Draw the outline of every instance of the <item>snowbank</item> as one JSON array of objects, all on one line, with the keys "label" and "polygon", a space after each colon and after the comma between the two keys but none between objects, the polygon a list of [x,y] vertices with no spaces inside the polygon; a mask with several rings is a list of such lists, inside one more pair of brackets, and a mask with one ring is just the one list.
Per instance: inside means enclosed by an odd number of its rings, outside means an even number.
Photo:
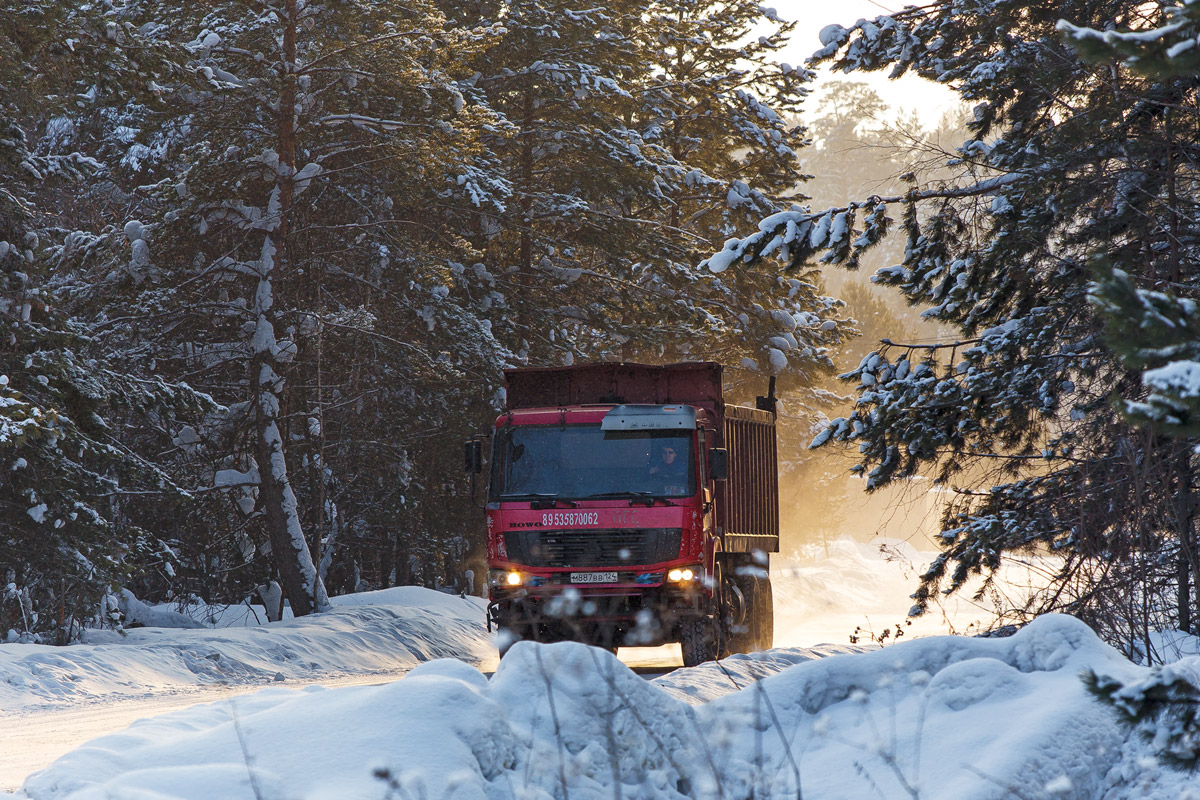
[{"label": "snowbank", "polygon": [[876,647],[875,645],[837,645],[824,644],[809,648],[778,648],[763,652],[733,655],[718,662],[707,662],[696,667],[677,670],[654,680],[655,684],[669,694],[690,704],[701,704],[743,689],[770,675],[780,672],[798,664],[835,655],[861,653]]},{"label": "snowbank", "polygon": [[320,616],[286,620],[266,626],[211,629],[135,628],[124,632],[90,631],[87,644],[60,647],[28,644],[0,645],[0,709],[9,713],[187,690],[214,684],[262,684],[290,680],[314,680],[348,673],[389,675],[440,657],[458,657],[483,663],[495,659],[495,648],[482,624],[486,602],[479,598],[464,598],[418,587],[395,588],[334,598],[334,610]]},{"label": "snowbank", "polygon": [[[606,652],[574,643],[514,645],[490,681],[468,664],[443,659],[416,667],[404,679],[378,686],[301,690],[271,689],[138,722],[124,732],[99,738],[29,778],[23,791],[36,800],[211,798],[553,798],[796,798],[1061,798],[1185,797],[1188,781],[1152,766],[1140,741],[1126,735],[1109,710],[1089,697],[1078,675],[1087,668],[1130,679],[1143,673],[1073,618],[1043,617],[1009,639],[927,637],[864,653],[839,653],[795,664],[740,691],[705,702],[680,698],[680,672],[665,686],[643,680]],[[754,657],[727,660],[734,677],[755,668]],[[788,655],[760,655],[762,669]]]}]

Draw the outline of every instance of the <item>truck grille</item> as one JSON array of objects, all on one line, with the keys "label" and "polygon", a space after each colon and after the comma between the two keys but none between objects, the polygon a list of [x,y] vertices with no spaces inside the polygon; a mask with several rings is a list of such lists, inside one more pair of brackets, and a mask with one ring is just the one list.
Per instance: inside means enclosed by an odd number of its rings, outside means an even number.
[{"label": "truck grille", "polygon": [[510,531],[505,534],[505,544],[509,559],[517,563],[538,567],[590,567],[613,566],[624,564],[643,565],[663,562],[679,557],[682,531],[678,528],[653,528],[647,529],[524,531]]}]

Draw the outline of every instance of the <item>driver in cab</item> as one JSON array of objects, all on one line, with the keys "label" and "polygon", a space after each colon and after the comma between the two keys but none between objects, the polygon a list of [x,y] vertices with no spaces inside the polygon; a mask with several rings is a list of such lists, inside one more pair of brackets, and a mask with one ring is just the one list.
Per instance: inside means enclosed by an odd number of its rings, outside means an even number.
[{"label": "driver in cab", "polygon": [[688,469],[687,461],[680,457],[680,450],[672,443],[666,443],[659,448],[657,459],[650,469],[649,473],[656,485],[661,485],[665,491],[672,494],[686,492]]}]

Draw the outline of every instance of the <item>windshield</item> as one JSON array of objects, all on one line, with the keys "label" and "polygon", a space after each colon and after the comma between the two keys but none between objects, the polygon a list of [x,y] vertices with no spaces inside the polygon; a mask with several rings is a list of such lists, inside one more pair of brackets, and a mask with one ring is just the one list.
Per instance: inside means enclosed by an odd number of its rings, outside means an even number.
[{"label": "windshield", "polygon": [[688,497],[695,493],[695,475],[691,431],[672,430],[602,431],[598,425],[566,426],[541,426],[503,427],[497,431],[493,449],[493,474],[491,495],[494,500],[538,499],[543,498],[582,499],[610,497]]}]

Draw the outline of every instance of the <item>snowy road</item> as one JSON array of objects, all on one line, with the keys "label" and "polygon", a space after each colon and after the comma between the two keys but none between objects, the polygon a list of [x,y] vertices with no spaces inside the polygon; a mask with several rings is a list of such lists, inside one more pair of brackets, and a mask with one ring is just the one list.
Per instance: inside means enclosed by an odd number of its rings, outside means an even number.
[{"label": "snowy road", "polygon": [[[16,792],[28,775],[47,766],[64,754],[97,737],[122,730],[138,720],[206,703],[210,703],[259,691],[264,685],[230,685],[171,692],[157,696],[102,700],[59,709],[40,710],[26,713],[0,713],[0,792]],[[678,644],[655,648],[630,648],[620,651],[621,660],[648,680],[667,676],[681,664]],[[409,670],[405,669],[392,674],[352,675],[305,683],[290,681],[265,685],[297,688],[320,685],[329,688],[360,685],[375,685],[402,678]],[[498,663],[498,657],[473,664],[486,674],[494,672]]]},{"label": "snowy road", "polygon": [[[160,696],[91,703],[78,707],[13,714],[0,713],[0,786],[0,792],[16,792],[28,775],[47,766],[64,754],[97,737],[125,729],[137,720],[257,691],[263,686],[227,686],[181,692]],[[309,684],[330,687],[377,684],[403,677],[401,672],[389,678],[382,676],[352,676]],[[495,669],[493,665],[481,665],[487,672]],[[304,684],[274,684],[299,688]]]},{"label": "snowy road", "polygon": [[[16,792],[28,775],[49,765],[61,756],[98,737],[125,729],[137,720],[258,691],[269,686],[295,688],[318,685],[331,688],[346,686],[379,684],[398,679],[408,672],[407,667],[390,673],[352,674],[304,681],[288,680],[277,682],[266,678],[256,683],[210,686],[189,686],[164,690],[151,695],[126,697],[116,696],[78,700],[61,707],[48,707],[17,713],[0,712],[0,792]],[[656,648],[629,648],[621,651],[621,660],[649,680],[667,675],[681,664],[678,644]],[[489,657],[471,659],[470,663],[486,674],[494,672],[498,663],[498,653]]]},{"label": "snowy road", "polygon": [[[195,687],[154,696],[100,700],[58,709],[50,709],[19,713],[0,713],[0,788],[0,792],[16,792],[28,775],[47,766],[64,754],[97,737],[122,730],[138,720],[174,711],[259,691],[266,686],[297,688],[314,685],[333,687],[379,684],[402,678],[408,668],[391,674],[352,675],[307,682],[290,681],[266,684]],[[621,660],[648,680],[667,676],[682,663],[677,644],[655,648],[628,648],[620,651]],[[494,672],[498,662],[498,654],[494,659],[472,662],[485,674]]]},{"label": "snowy road", "polygon": [[394,681],[421,663],[454,655],[484,672],[494,671],[499,660],[494,646],[480,624],[485,603],[477,598],[461,598],[415,587],[402,587],[386,591],[335,599],[335,610],[318,618],[289,620],[270,627],[228,627],[211,630],[134,629],[124,633],[96,632],[93,644],[61,648],[38,645],[0,647],[0,791],[13,791],[31,774],[93,738],[124,729],[135,721],[272,687],[299,689],[309,686],[341,687]]},{"label": "snowy road", "polygon": [[[99,701],[71,707],[14,714],[0,713],[0,780],[0,792],[15,792],[28,775],[47,766],[62,755],[97,737],[122,730],[138,720],[259,691],[265,685],[230,685],[173,692],[157,696]],[[352,675],[305,683],[291,681],[267,684],[275,687],[300,688],[319,685],[329,688],[362,685],[375,685],[402,678],[408,669],[389,675]],[[484,672],[494,672],[498,659],[475,664]]]},{"label": "snowy road", "polygon": [[[15,792],[28,775],[47,766],[64,754],[97,737],[122,730],[138,720],[202,704],[259,691],[267,686],[298,688],[313,685],[332,687],[379,684],[402,678],[408,668],[390,674],[350,675],[305,682],[291,681],[260,684],[195,687],[149,696],[89,701],[62,708],[55,708],[19,713],[0,713],[0,792]],[[621,651],[621,660],[648,679],[665,676],[681,664],[678,644],[657,648],[630,648]],[[484,673],[494,672],[498,662],[498,655],[493,658],[470,662]]]}]

